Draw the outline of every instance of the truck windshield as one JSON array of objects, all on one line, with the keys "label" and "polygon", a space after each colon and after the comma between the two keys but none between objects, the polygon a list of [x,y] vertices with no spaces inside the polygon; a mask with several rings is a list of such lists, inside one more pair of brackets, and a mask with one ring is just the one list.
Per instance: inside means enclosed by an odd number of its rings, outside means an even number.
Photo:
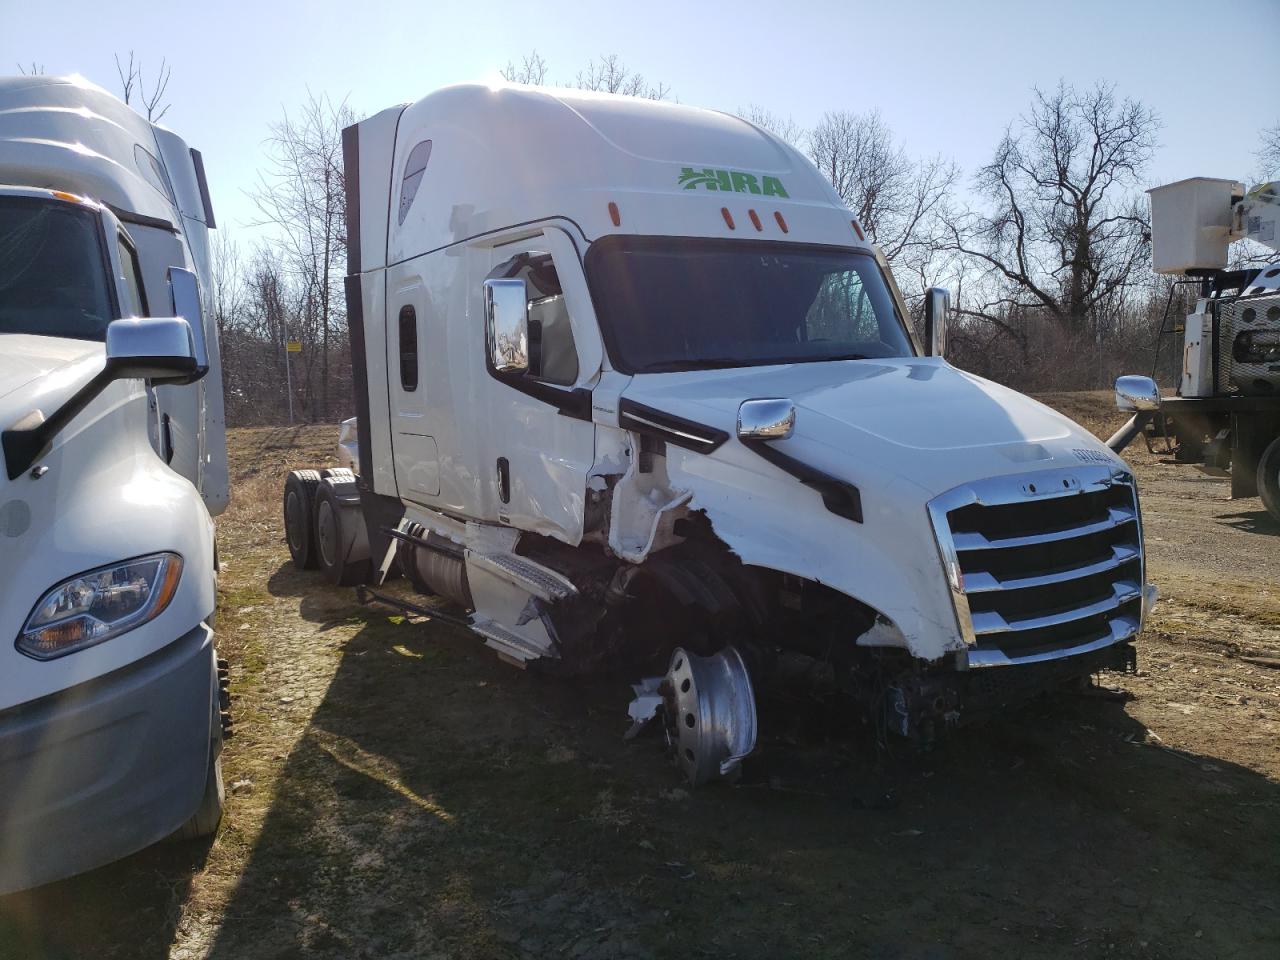
[{"label": "truck windshield", "polygon": [[100,223],[93,210],[68,202],[26,197],[0,196],[0,333],[19,333],[104,341],[106,328],[113,315],[107,261],[102,244]]},{"label": "truck windshield", "polygon": [[791,244],[648,237],[607,237],[593,244],[586,259],[588,278],[614,365],[625,374],[787,363],[913,356],[910,341],[876,260],[866,253],[827,247],[805,247]]}]

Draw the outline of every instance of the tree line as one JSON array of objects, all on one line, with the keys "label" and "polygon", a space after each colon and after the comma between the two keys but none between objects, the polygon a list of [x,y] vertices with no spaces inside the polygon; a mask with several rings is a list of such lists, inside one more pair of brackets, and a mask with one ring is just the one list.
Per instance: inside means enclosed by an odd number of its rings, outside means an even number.
[{"label": "tree line", "polygon": [[[911,157],[880,113],[831,109],[809,129],[756,104],[737,109],[737,115],[791,143],[814,163],[890,263],[918,327],[925,286],[946,285],[952,290],[954,312],[949,356],[956,365],[1023,390],[1106,388],[1121,372],[1153,372],[1166,381],[1176,379],[1180,349],[1171,339],[1174,319],[1186,313],[1195,288],[1152,273],[1145,189],[1161,121],[1151,109],[1102,82],[1086,89],[1061,83],[1050,89],[1032,89],[1025,112],[1011,119],[984,166],[965,175],[949,157]],[[333,421],[353,414],[351,369],[342,284],[346,260],[345,190],[340,131],[359,118],[347,103],[315,95],[271,126],[265,164],[251,195],[269,237],[246,253],[224,234],[214,244],[213,299],[222,346],[229,423],[280,422],[289,408],[285,362],[291,362],[293,413],[298,420]],[[630,69],[615,55],[598,57],[561,85],[659,99],[673,99],[671,88]],[[507,82],[541,84],[553,79],[547,63],[536,51],[500,71]],[[1262,177],[1280,175],[1280,128],[1264,130],[1257,156]],[[288,340],[301,341],[302,351],[286,361]]]}]

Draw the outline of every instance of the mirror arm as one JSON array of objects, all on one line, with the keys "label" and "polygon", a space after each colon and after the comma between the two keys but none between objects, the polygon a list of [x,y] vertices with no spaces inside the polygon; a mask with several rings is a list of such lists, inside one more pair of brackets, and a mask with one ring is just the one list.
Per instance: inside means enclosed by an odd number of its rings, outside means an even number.
[{"label": "mirror arm", "polygon": [[1106,446],[1117,454],[1121,453],[1133,439],[1142,433],[1146,426],[1156,415],[1153,411],[1137,411],[1130,420],[1110,437],[1106,442]]},{"label": "mirror arm", "polygon": [[104,369],[96,374],[49,417],[38,424],[28,427],[15,426],[3,431],[1,440],[8,477],[12,481],[30,468],[40,456],[46,453],[54,437],[81,412],[116,378],[109,362]]}]

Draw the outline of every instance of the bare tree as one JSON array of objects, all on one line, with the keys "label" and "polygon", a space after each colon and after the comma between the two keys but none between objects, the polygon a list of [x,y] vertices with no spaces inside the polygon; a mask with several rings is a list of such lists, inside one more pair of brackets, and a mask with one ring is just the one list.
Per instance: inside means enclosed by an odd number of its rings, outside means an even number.
[{"label": "bare tree", "polygon": [[614,53],[598,57],[589,63],[585,71],[579,71],[573,86],[586,90],[621,94],[656,100],[666,100],[670,95],[670,87],[662,83],[650,84],[641,73],[630,71]]},{"label": "bare tree", "polygon": [[[671,88],[664,83],[652,84],[640,73],[630,71],[616,54],[607,54],[590,61],[585,69],[578,72],[573,82],[564,85],[586,90],[627,95],[657,100],[665,100],[671,96]],[[511,83],[541,85],[548,82],[549,68],[545,60],[535,50],[523,57],[519,66],[509,60],[506,67],[499,71],[504,80]]]},{"label": "bare tree", "polygon": [[984,211],[966,211],[950,218],[948,247],[980,278],[979,290],[959,312],[994,324],[1015,336],[1017,325],[1032,316],[1047,316],[1067,331],[1099,330],[1099,317],[1143,277],[1149,240],[1140,180],[1153,151],[1158,119],[1149,109],[1134,100],[1118,100],[1112,86],[1100,85],[1083,92],[1061,83],[1053,92],[1035,91],[1030,112],[1007,130],[990,162],[977,172],[973,186],[989,205]]},{"label": "bare tree", "polygon": [[168,111],[171,105],[164,100],[171,74],[171,69],[167,64],[167,60],[162,58],[156,81],[148,88],[143,73],[143,66],[141,60],[136,60],[132,49],[128,55],[127,67],[122,63],[119,54],[114,55],[123,99],[126,104],[131,104],[135,92],[144,109],[148,121],[158,123]]},{"label": "bare tree", "polygon": [[932,256],[940,241],[940,230],[935,221],[958,177],[954,164],[939,157],[916,163],[910,159],[878,112],[859,114],[846,111],[827,112],[807,137],[809,156],[855,216],[864,231],[896,266],[906,260],[920,262]]},{"label": "bare tree", "polygon": [[777,136],[798,149],[805,150],[808,134],[790,115],[783,117],[759,105],[751,104],[745,108],[739,108],[737,115],[744,120]]},{"label": "bare tree", "polygon": [[265,223],[280,228],[275,243],[284,277],[298,292],[301,306],[296,334],[303,342],[303,362],[307,370],[308,396],[313,387],[313,373],[319,376],[314,416],[329,416],[331,356],[335,339],[345,343],[343,298],[341,284],[346,247],[345,188],[341,146],[341,130],[357,120],[345,101],[335,104],[326,97],[311,96],[299,112],[272,125],[268,143],[269,164],[251,195]]},{"label": "bare tree", "polygon": [[1275,125],[1262,131],[1260,147],[1256,155],[1261,168],[1261,175],[1263,179],[1280,178],[1280,122]]},{"label": "bare tree", "polygon": [[20,74],[32,76],[42,75],[46,72],[43,64],[39,64],[34,61],[30,62],[32,63],[25,65],[19,62],[16,66]]},{"label": "bare tree", "polygon": [[548,70],[546,62],[535,49],[523,58],[519,68],[510,60],[506,67],[499,73],[507,82],[532,85],[542,85],[546,83]]}]

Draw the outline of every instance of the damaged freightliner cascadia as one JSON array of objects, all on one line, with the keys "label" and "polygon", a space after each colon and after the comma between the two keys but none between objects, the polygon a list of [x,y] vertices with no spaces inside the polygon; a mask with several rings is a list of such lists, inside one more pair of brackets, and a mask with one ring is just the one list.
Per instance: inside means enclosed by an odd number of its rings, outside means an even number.
[{"label": "damaged freightliner cascadia", "polygon": [[[924,344],[914,343],[903,299],[880,252],[810,161],[771,133],[724,113],[625,97],[515,86],[453,86],[364,120],[344,131],[350,263],[346,285],[358,418],[344,425],[341,455],[358,468],[293,472],[283,494],[287,535],[294,560],[360,589],[362,598],[464,624],[505,660],[567,674],[618,673],[635,680],[634,727],[660,717],[679,765],[694,784],[735,773],[756,742],[756,697],[783,673],[822,677],[833,694],[850,697],[878,729],[927,741],[942,727],[1103,669],[1126,669],[1154,591],[1146,586],[1137,490],[1129,467],[1087,431],[1032,399],[951,367],[943,358],[947,292],[927,290]],[[380,586],[401,571],[409,585]]]}]

